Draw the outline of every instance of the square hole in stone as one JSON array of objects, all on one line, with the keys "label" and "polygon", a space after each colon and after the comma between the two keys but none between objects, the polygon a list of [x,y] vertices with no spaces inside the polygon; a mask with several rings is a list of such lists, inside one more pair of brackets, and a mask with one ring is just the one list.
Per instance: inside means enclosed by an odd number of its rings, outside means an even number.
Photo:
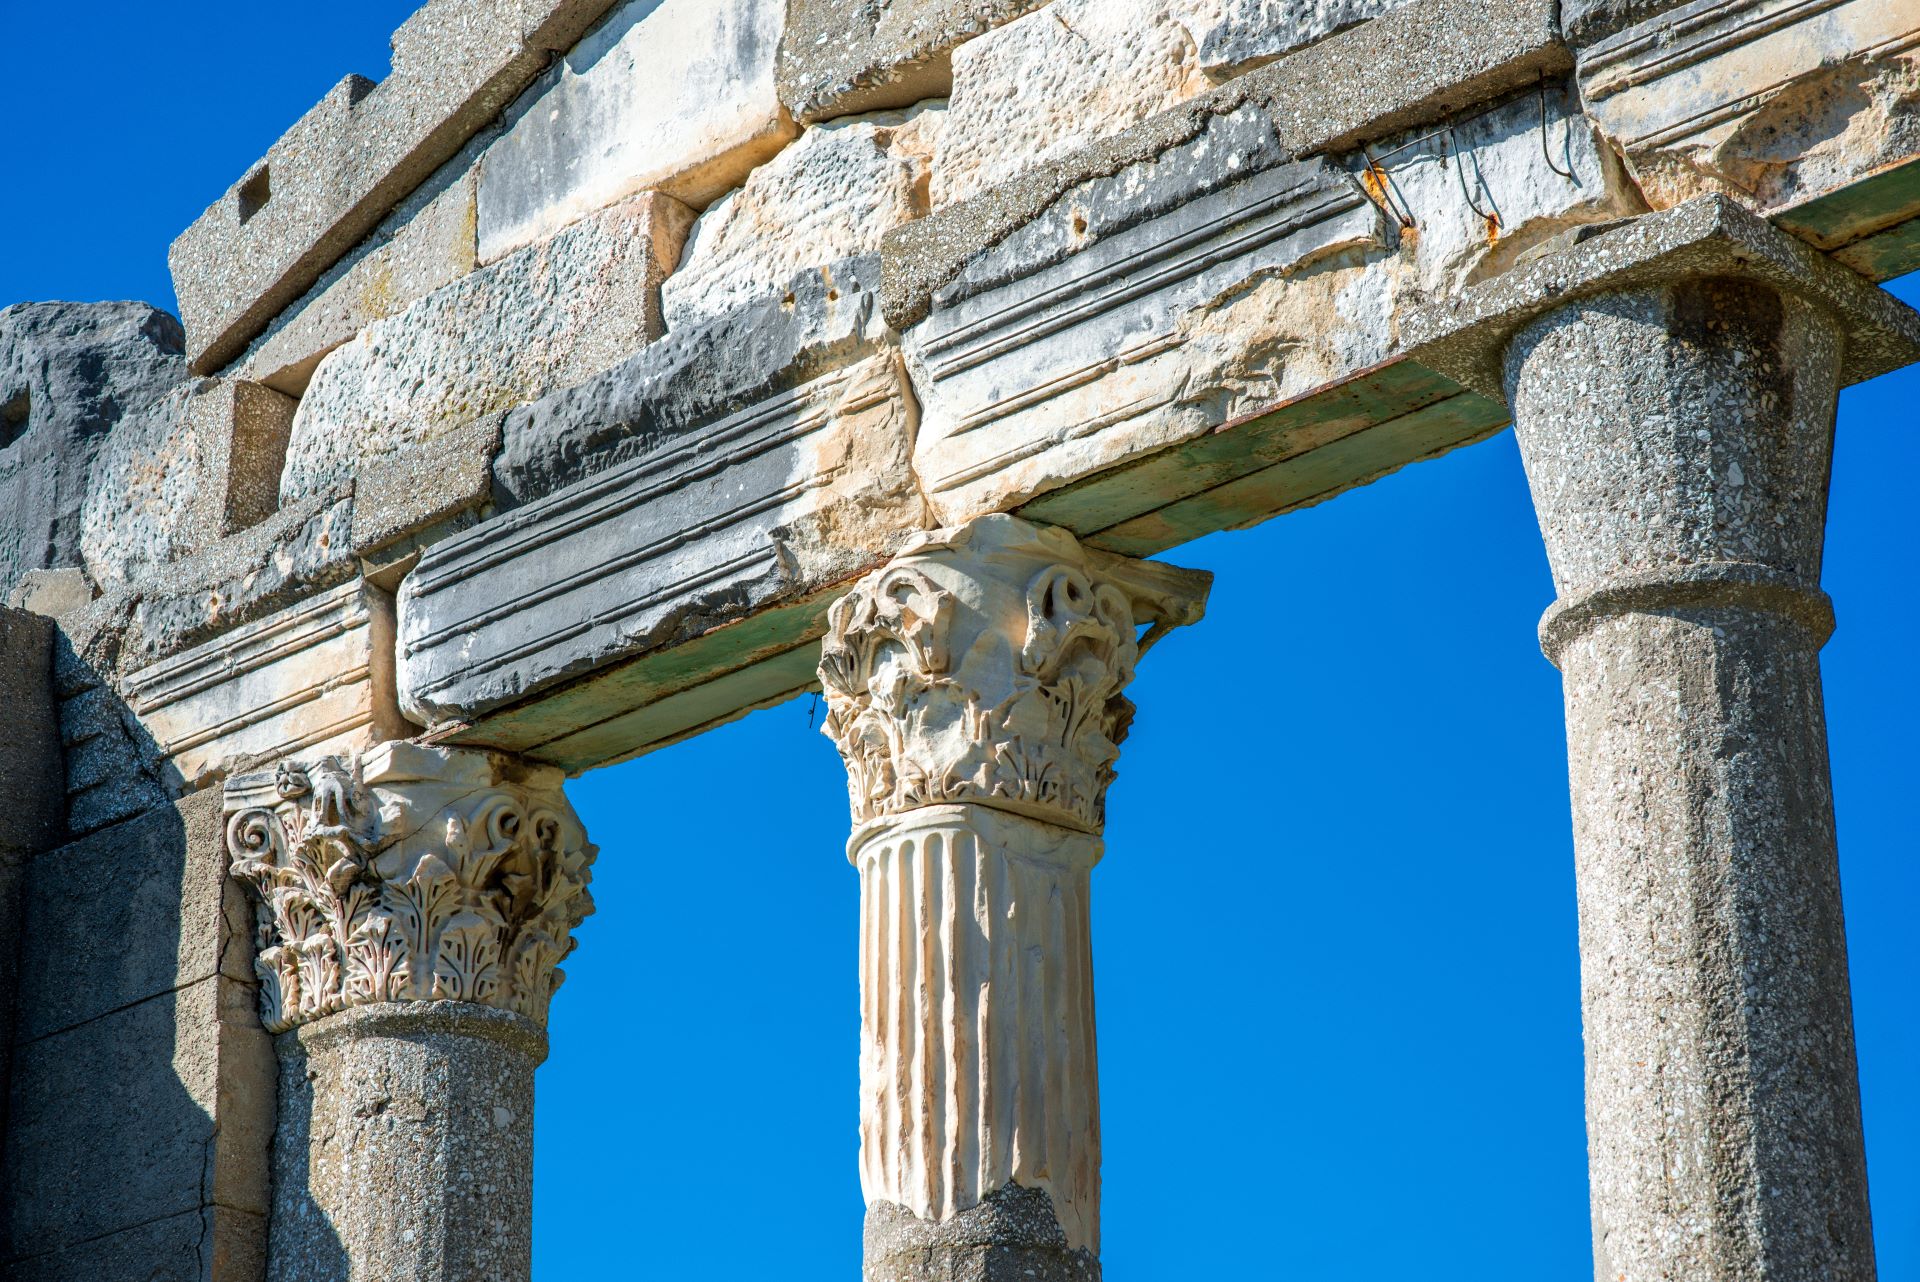
[{"label": "square hole in stone", "polygon": [[238,192],[238,216],[243,225],[267,204],[271,196],[269,167],[263,164],[240,185]]}]

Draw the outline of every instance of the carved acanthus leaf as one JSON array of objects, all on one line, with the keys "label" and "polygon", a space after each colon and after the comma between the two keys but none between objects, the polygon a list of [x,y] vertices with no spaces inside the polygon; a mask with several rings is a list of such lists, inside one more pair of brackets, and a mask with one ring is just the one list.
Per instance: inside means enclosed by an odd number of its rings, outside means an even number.
[{"label": "carved acanthus leaf", "polygon": [[831,609],[819,672],[829,708],[823,729],[837,744],[847,768],[852,816],[857,824],[941,802],[981,801],[1093,832],[1103,825],[1105,796],[1133,708],[1123,695],[1140,653],[1129,594],[1102,578],[1069,535],[998,516],[951,537],[932,536],[915,552],[861,581]]},{"label": "carved acanthus leaf", "polygon": [[498,778],[493,757],[477,752],[385,743],[349,762],[334,758],[228,783],[227,839],[232,871],[258,892],[256,971],[260,979],[262,1022],[276,1033],[351,1006],[381,1001],[447,999],[493,1005],[544,1022],[550,998],[565,976],[556,967],[575,945],[570,932],[594,909],[587,889],[594,849],[560,791],[558,778],[520,770],[512,781]]}]

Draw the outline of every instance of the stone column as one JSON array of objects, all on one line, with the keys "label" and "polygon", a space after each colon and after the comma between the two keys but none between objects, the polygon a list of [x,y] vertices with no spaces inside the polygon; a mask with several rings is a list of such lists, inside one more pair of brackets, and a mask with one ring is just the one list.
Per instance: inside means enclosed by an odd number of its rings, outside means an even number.
[{"label": "stone column", "polygon": [[392,741],[345,759],[332,757],[227,784],[228,842],[234,873],[260,892],[257,969],[263,1022],[277,1037],[281,1066],[268,1267],[269,1282],[331,1282],[335,1279],[506,1282],[531,1276],[533,1071],[546,1055],[545,1016],[576,926],[593,909],[586,887],[595,850],[561,792],[561,772],[496,754]]},{"label": "stone column", "polygon": [[1805,1280],[1868,1282],[1874,1273],[1818,654],[1833,622],[1819,583],[1830,449],[1848,329],[1828,307],[1762,280],[1728,274],[1676,278],[1561,305],[1521,327],[1506,351],[1507,391],[1559,598],[1541,624],[1544,650],[1563,672],[1576,849],[1596,1276],[1607,1282]]},{"label": "stone column", "polygon": [[1142,650],[1167,628],[1199,618],[1210,576],[1086,550],[1064,531],[994,515],[923,537],[833,606],[819,670],[829,707],[824,728],[847,764],[853,831],[847,850],[861,882],[861,1182],[867,1205],[866,1282],[927,1282],[965,1277],[990,1282],[1080,1282],[1098,1278],[1100,1139],[1089,918],[1089,873],[1101,854],[1105,795],[1133,709],[1123,694]]}]

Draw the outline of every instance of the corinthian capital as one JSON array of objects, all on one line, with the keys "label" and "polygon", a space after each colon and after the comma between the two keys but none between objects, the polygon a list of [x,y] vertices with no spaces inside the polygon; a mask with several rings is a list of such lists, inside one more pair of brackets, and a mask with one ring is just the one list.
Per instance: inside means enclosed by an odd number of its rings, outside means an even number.
[{"label": "corinthian capital", "polygon": [[258,971],[263,1023],[275,1033],[348,1007],[384,1001],[447,999],[490,1005],[544,1022],[550,997],[564,977],[556,966],[575,946],[570,932],[594,909],[587,888],[595,848],[563,795],[560,771],[484,752],[389,742],[348,758],[332,757],[232,780],[226,785],[227,841],[232,873],[258,891]]},{"label": "corinthian capital", "polygon": [[836,742],[848,770],[851,811],[856,826],[938,803],[978,802],[1091,833],[1103,826],[1105,796],[1133,710],[1123,693],[1141,653],[1167,628],[1199,619],[1211,575],[1085,549],[1066,531],[994,514],[953,529],[923,534],[889,565],[865,577],[831,609],[819,671],[829,707],[823,731]]}]

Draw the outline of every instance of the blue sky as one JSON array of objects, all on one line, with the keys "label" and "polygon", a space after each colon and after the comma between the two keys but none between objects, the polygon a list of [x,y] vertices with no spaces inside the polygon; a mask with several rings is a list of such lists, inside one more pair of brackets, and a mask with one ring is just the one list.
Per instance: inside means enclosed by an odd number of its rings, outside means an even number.
[{"label": "blue sky", "polygon": [[[1169,554],[1218,574],[1209,618],[1156,647],[1131,691],[1140,709],[1110,805],[1108,853],[1094,880],[1105,1161],[1105,1268],[1111,1282],[1208,1277],[1521,1282],[1589,1276],[1574,899],[1558,676],[1537,651],[1533,628],[1552,591],[1511,434],[1313,508]],[[857,1275],[861,1208],[856,1176],[856,880],[843,855],[847,816],[840,764],[800,699],[666,751],[576,780],[568,789],[601,849],[591,918],[552,1018],[553,1057],[539,1075],[535,1275],[544,1282],[592,1278],[848,1279]],[[49,6],[0,0],[0,38],[22,55],[8,69],[15,122],[0,141],[10,196],[0,203],[0,301],[140,297],[171,308],[165,246],[343,73],[384,74],[387,35],[412,5],[339,0],[324,7],[247,4]],[[1882,1282],[1920,1278],[1920,1030],[1914,995],[1916,686],[1912,479],[1920,470],[1920,369],[1848,393],[1837,440],[1826,578],[1841,624],[1823,655]],[[1920,303],[1920,277],[1895,291]]]}]

